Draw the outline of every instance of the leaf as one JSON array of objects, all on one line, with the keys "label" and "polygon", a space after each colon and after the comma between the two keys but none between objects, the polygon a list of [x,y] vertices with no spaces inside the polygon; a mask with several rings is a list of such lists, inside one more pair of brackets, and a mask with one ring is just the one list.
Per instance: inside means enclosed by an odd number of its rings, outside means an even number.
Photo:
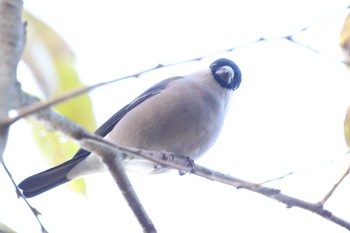
[{"label": "leaf", "polygon": [[347,111],[344,123],[344,134],[346,143],[349,149],[350,149],[350,105],[347,110]]},{"label": "leaf", "polygon": [[2,223],[0,221],[0,233],[15,233],[15,231],[11,229]]},{"label": "leaf", "polygon": [[68,187],[72,190],[79,193],[86,194],[86,184],[83,178],[79,178],[77,179],[76,179],[68,183]]},{"label": "leaf", "polygon": [[339,42],[343,52],[345,61],[348,63],[350,63],[350,15],[349,13],[344,22],[343,27],[340,34],[340,40]]},{"label": "leaf", "polygon": [[74,142],[69,140],[63,136],[54,132],[48,131],[44,126],[37,122],[32,120],[27,121],[33,126],[32,130],[32,134],[34,137],[45,159],[50,166],[54,166],[63,162],[71,158],[72,154],[77,151],[78,147]]},{"label": "leaf", "polygon": [[[75,66],[75,60],[73,52],[64,40],[51,28],[43,22],[26,12],[23,17],[28,21],[27,32],[27,42],[23,57],[24,62],[28,65],[36,79],[40,88],[43,92],[46,98],[53,98],[63,94],[70,90],[78,88],[82,86]],[[29,121],[32,126],[32,133],[46,161],[52,166],[57,165],[69,159],[74,155],[78,148],[73,142],[58,134],[47,130],[41,125],[33,121]],[[55,106],[54,109],[63,115],[80,124],[88,130],[93,131],[96,127],[90,99],[88,95],[82,95]],[[81,193],[85,194],[85,182],[82,180],[74,181],[69,185],[72,189]]]}]

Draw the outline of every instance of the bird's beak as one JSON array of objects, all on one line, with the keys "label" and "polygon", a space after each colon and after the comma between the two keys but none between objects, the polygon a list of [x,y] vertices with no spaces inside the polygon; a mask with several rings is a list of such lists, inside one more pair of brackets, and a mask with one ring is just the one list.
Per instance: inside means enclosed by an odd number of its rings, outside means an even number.
[{"label": "bird's beak", "polygon": [[220,67],[215,73],[215,75],[216,75],[222,80],[229,85],[229,83],[230,85],[234,76],[234,72],[232,68],[228,66],[222,66],[224,67]]}]

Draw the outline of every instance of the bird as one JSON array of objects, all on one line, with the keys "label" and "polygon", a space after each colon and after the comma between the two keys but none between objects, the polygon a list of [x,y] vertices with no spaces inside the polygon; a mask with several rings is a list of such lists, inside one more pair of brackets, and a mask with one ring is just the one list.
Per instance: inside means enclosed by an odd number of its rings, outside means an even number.
[{"label": "bird", "polygon": [[[235,62],[226,58],[220,58],[212,62],[209,67],[183,76],[176,76],[161,81],[148,89],[113,115],[95,131],[95,134],[100,135],[110,142],[118,146],[138,148],[161,152],[166,151],[195,160],[204,154],[207,150],[213,146],[221,131],[233,92],[240,86],[242,77],[240,69]],[[18,186],[26,198],[33,197],[62,184],[84,175],[99,171],[106,170],[99,155],[80,148],[71,159],[57,166],[24,179]],[[140,170],[150,174],[161,173],[170,169],[141,158],[127,156],[123,158],[123,165],[129,170]]]}]

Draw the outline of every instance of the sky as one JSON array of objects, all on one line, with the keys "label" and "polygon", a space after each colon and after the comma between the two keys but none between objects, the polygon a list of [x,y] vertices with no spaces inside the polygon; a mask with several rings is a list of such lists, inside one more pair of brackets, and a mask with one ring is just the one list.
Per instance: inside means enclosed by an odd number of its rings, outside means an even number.
[{"label": "sky", "polygon": [[[83,83],[90,85],[150,68],[160,63],[167,65],[203,56],[202,61],[194,61],[172,66],[144,74],[138,79],[131,79],[100,88],[90,93],[98,125],[148,87],[160,80],[168,77],[187,74],[206,67],[216,58],[225,57],[234,60],[240,67],[243,75],[242,84],[235,94],[220,137],[214,147],[202,158],[196,162],[201,165],[253,182],[262,182],[292,172],[291,176],[267,184],[268,187],[278,188],[284,193],[313,203],[321,200],[350,164],[350,160],[343,134],[343,123],[347,107],[350,103],[350,80],[348,67],[341,62],[343,58],[339,45],[339,34],[347,13],[345,8],[350,2],[329,0],[317,1],[257,1],[129,1],[55,1],[33,0],[24,2],[25,8],[50,25],[68,42],[76,56],[76,64]],[[176,171],[164,175],[150,176],[130,173],[130,178],[141,200],[159,232],[254,232],[259,231],[280,232],[346,232],[346,230],[312,213],[296,208],[288,209],[283,205],[260,195],[203,179],[192,175],[178,176]],[[86,177],[88,197],[73,192],[63,185],[28,201],[42,213],[41,220],[49,232],[141,232],[141,229],[109,174],[101,173]],[[35,145],[27,124],[22,120],[12,127],[5,156],[5,160],[15,180],[19,182],[28,176],[48,168]],[[0,169],[0,207],[0,221],[20,232],[41,232],[38,224],[22,200],[18,200],[11,184],[4,172]],[[350,222],[350,178],[346,178],[324,207]],[[20,79],[25,90],[35,92],[35,82],[24,74]],[[318,53],[282,37],[293,34],[293,39],[318,51]],[[255,42],[262,37],[267,40]]]}]

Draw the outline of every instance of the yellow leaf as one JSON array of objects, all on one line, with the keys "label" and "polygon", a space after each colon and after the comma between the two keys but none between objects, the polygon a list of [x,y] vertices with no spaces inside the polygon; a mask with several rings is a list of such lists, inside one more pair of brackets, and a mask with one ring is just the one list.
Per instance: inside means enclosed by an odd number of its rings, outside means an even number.
[{"label": "yellow leaf", "polygon": [[3,233],[15,233],[15,231],[14,231],[5,225],[0,222],[0,232]]},{"label": "yellow leaf", "polygon": [[78,146],[73,142],[69,140],[63,136],[54,132],[48,131],[46,128],[36,121],[28,120],[28,121],[32,126],[32,134],[36,141],[36,142],[40,149],[47,163],[51,166],[55,166],[64,162],[71,158],[74,153],[78,150]]},{"label": "yellow leaf", "polygon": [[350,105],[347,110],[347,111],[344,123],[344,130],[345,140],[348,147],[350,150]]},{"label": "yellow leaf", "polygon": [[[24,62],[29,66],[46,98],[53,98],[63,94],[70,90],[80,88],[82,85],[75,67],[75,60],[73,52],[64,40],[51,28],[43,22],[26,12],[23,16],[28,23],[27,30],[27,42],[23,57]],[[73,142],[56,133],[47,131],[44,127],[37,123],[30,121],[33,126],[32,133],[46,161],[52,166],[57,165],[69,159],[74,155],[78,148]],[[55,110],[74,121],[80,124],[90,131],[94,131],[96,127],[90,99],[88,95],[82,95],[55,106]],[[81,193],[85,194],[85,182],[81,180],[69,185],[72,189]]]},{"label": "yellow leaf", "polygon": [[72,190],[79,193],[86,194],[86,184],[84,179],[83,178],[80,178],[76,179],[68,183],[68,187]]},{"label": "yellow leaf", "polygon": [[350,15],[349,13],[344,22],[343,27],[340,34],[340,45],[342,49],[344,56],[345,61],[348,63],[350,63]]}]

